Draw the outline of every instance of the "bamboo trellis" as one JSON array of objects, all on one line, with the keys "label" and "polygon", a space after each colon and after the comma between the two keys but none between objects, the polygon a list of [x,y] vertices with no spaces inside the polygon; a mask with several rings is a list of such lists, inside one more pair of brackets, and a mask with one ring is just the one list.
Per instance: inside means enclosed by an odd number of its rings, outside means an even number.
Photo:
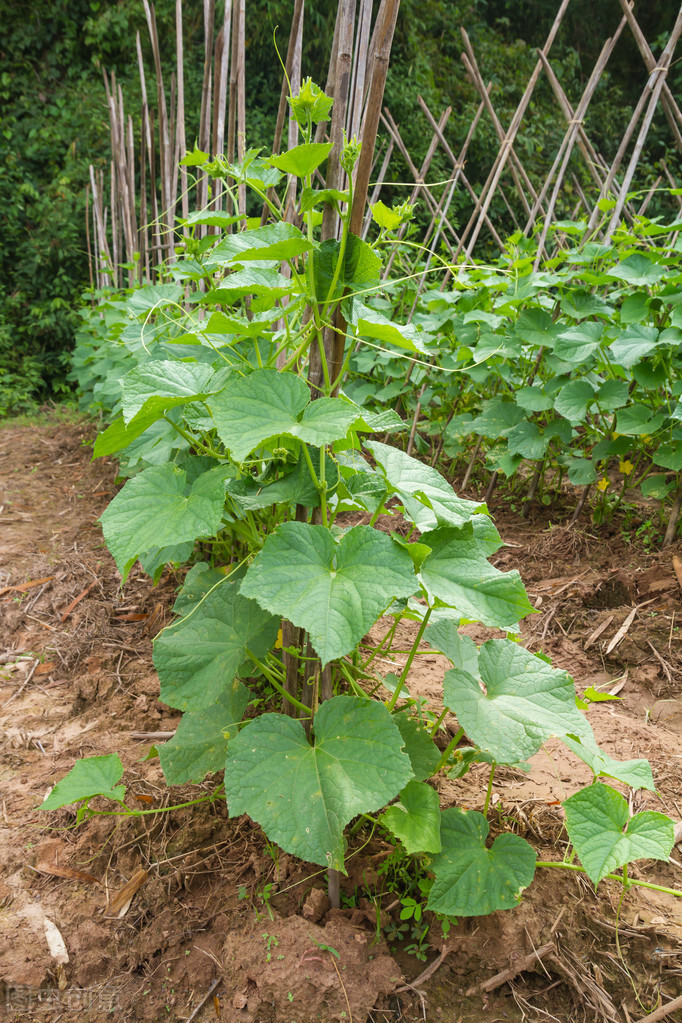
[{"label": "bamboo trellis", "polygon": [[[413,264],[423,267],[419,286],[424,286],[435,251],[440,250],[455,272],[480,254],[502,249],[510,227],[538,237],[536,265],[568,243],[556,225],[567,213],[585,221],[592,238],[608,243],[622,218],[632,224],[646,210],[657,188],[677,185],[665,163],[655,181],[638,182],[643,199],[635,200],[630,196],[655,115],[663,112],[673,145],[682,153],[682,113],[666,79],[682,29],[682,9],[659,56],[655,57],[636,19],[631,0],[619,0],[623,15],[603,47],[580,97],[569,100],[549,59],[571,0],[562,0],[520,102],[506,128],[496,108],[495,90],[485,84],[484,65],[463,28],[463,68],[480,101],[464,138],[457,138],[450,127],[450,107],[437,116],[420,97],[420,111],[431,135],[421,160],[411,153],[390,110],[382,107],[385,78],[400,0],[383,0],[373,24],[371,0],[339,0],[326,89],[336,99],[331,123],[318,125],[317,140],[327,135],[338,151],[344,133],[360,136],[364,146],[356,172],[352,231],[366,237],[372,222],[365,209],[368,191],[374,203],[391,183],[397,155],[413,179],[410,200],[419,202],[428,215],[423,240],[427,255]],[[170,55],[162,52],[153,4],[143,1],[153,59],[155,84],[148,90],[141,37],[136,40],[142,102],[138,123],[125,111],[123,93],[114,75],[104,77],[110,127],[111,161],[107,172],[91,166],[87,209],[91,280],[98,286],[155,279],[158,265],[170,259],[181,236],[176,220],[209,203],[209,177],[199,173],[194,192],[190,190],[188,168],[178,164],[187,149],[182,0],[176,0],[176,38],[173,70],[164,77]],[[245,62],[247,0],[225,0],[222,24],[217,27],[215,0],[203,0],[205,57],[197,136],[199,149],[214,156],[224,152],[231,163],[244,157],[247,133],[247,106]],[[631,32],[649,77],[615,154],[603,155],[589,138],[585,125],[587,112],[621,35]],[[532,174],[522,158],[518,135],[541,77],[548,82],[566,127],[557,150],[549,156],[542,181]],[[500,142],[483,185],[466,172],[467,153],[482,120],[487,118]],[[287,75],[295,92],[301,83],[305,0],[293,0],[286,63]],[[284,79],[273,138],[273,151],[280,151],[287,112],[287,83]],[[427,180],[438,151],[452,170],[446,183]],[[330,159],[327,187],[342,187],[343,171]],[[329,206],[323,224],[323,238],[333,237],[339,229]],[[287,192],[282,214],[295,223],[294,193]],[[286,135],[289,147],[297,143],[297,126],[291,121]],[[246,211],[245,187],[238,189],[237,210]],[[212,207],[219,210],[226,200],[220,194],[211,196]],[[453,200],[459,192],[457,220],[452,217]],[[603,212],[606,197],[615,203],[607,216]],[[388,256],[387,274],[396,253]]]}]

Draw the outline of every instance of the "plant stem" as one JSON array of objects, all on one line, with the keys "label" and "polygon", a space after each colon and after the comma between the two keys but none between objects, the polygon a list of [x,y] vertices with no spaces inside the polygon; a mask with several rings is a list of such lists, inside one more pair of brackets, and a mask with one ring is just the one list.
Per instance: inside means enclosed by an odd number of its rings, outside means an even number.
[{"label": "plant stem", "polygon": [[431,729],[430,734],[433,737],[437,732],[445,717],[448,712],[448,708],[446,706],[441,713]]},{"label": "plant stem", "polygon": [[401,674],[399,681],[388,705],[388,710],[392,711],[394,708],[400,693],[405,684],[412,664],[418,648],[432,612],[432,608],[428,607],[423,619],[406,663]]},{"label": "plant stem", "polygon": [[260,669],[273,687],[290,703],[306,714],[306,717],[310,716],[310,708],[308,707],[285,690],[283,685],[275,678],[274,673],[247,648],[245,648],[246,654]]},{"label": "plant stem", "polygon": [[[640,887],[661,892],[667,894],[682,898],[682,890],[677,890],[663,886],[630,878],[628,881],[628,885]],[[588,873],[583,868],[579,866],[558,861],[541,861],[537,860],[535,864],[536,868],[540,867],[564,869],[582,873]],[[605,879],[614,880],[623,884],[623,876],[614,874],[606,874]]]},{"label": "plant stem", "polygon": [[464,734],[464,729],[460,728],[445,750],[433,773],[434,776],[443,768]]}]

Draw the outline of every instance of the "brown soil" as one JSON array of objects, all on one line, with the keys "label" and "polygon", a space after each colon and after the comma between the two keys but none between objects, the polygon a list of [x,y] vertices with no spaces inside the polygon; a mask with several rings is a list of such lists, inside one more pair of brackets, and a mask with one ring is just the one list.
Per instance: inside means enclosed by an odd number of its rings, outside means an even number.
[{"label": "brown soil", "polygon": [[[4,425],[0,430],[0,929],[0,1017],[25,1021],[136,1021],[223,1020],[250,1023],[446,1021],[546,1020],[630,1022],[682,993],[682,901],[655,891],[631,888],[623,900],[615,941],[620,886],[602,881],[598,897],[583,875],[541,869],[517,910],[460,921],[444,942],[438,922],[431,921],[425,963],[404,951],[408,939],[374,942],[377,925],[399,924],[395,894],[373,904],[390,848],[360,835],[350,851],[342,911],[328,911],[321,871],[266,846],[259,829],[246,820],[229,821],[223,801],[122,821],[110,816],[94,817],[77,828],[68,808],[46,817],[35,810],[47,791],[81,756],[117,752],[125,764],[129,804],[151,810],[199,797],[202,787],[165,790],[157,759],[143,760],[153,742],[134,734],[173,731],[179,717],[159,702],[150,640],[166,622],[178,580],[167,573],[156,588],[136,569],[124,591],[96,522],[115,491],[115,465],[90,459],[91,425],[49,422],[30,426]],[[651,553],[580,528],[569,530],[521,520],[498,507],[494,518],[507,545],[494,559],[500,568],[519,568],[539,613],[524,625],[524,642],[574,674],[578,688],[621,686],[622,702],[594,705],[588,714],[604,750],[621,760],[644,755],[651,761],[659,794],[635,793],[634,809],[655,808],[682,819],[682,591],[672,563],[677,548]],[[491,832],[511,827],[534,843],[541,859],[562,859],[566,841],[559,802],[589,780],[587,769],[550,743],[527,774],[505,768],[495,778]],[[480,764],[462,782],[439,782],[444,801],[481,809],[488,775]],[[633,877],[682,889],[682,848],[677,847],[669,864],[641,862],[630,870]],[[438,703],[444,660],[431,654],[420,657],[411,692]],[[107,903],[137,874],[141,885],[118,917],[107,911]],[[51,954],[44,920],[54,923],[67,946],[68,964]],[[620,644],[606,651],[633,609],[637,610]],[[510,973],[489,991],[480,986],[505,969]],[[425,982],[409,986],[430,963],[438,966]]]}]

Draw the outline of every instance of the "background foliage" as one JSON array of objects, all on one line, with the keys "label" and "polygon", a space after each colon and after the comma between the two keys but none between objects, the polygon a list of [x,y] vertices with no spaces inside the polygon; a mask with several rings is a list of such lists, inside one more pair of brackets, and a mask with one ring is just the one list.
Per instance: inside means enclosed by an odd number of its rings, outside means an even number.
[{"label": "background foliage", "polygon": [[[20,4],[0,0],[3,34],[0,43],[0,345],[0,416],[64,392],[67,363],[77,323],[76,309],[88,276],[84,223],[84,200],[89,164],[109,168],[109,135],[101,67],[114,72],[123,86],[128,110],[139,109],[134,35],[139,29],[149,66],[151,61],[141,0],[53,0],[48,7],[33,0]],[[414,116],[419,93],[435,112],[450,104],[454,111],[446,133],[453,144],[462,141],[479,101],[462,68],[459,25],[466,26],[486,79],[495,82],[495,105],[504,124],[508,122],[535,63],[534,47],[543,43],[557,7],[556,0],[403,0],[385,98],[416,161],[422,157],[428,141],[423,122]],[[281,48],[285,49],[292,4],[289,0],[247,0],[248,145],[270,145],[281,80],[271,41],[276,25]],[[568,96],[577,99],[603,41],[620,20],[618,0],[573,0],[551,56]],[[597,146],[612,154],[647,75],[626,29],[592,105],[587,127]],[[519,139],[520,151],[530,171],[548,168],[563,130],[548,84],[541,80]],[[303,72],[324,83],[335,14],[335,0],[313,0],[306,7]],[[202,7],[196,0],[184,3],[188,137],[191,141],[198,112],[203,49]],[[483,182],[498,144],[491,125],[483,119],[468,153],[467,173],[475,188]],[[649,41],[663,43],[677,11],[673,0],[653,0],[636,12]],[[657,117],[650,137],[643,171],[665,156],[674,172],[677,156],[668,152],[669,132],[663,116]],[[156,6],[160,38],[170,61],[174,53],[174,1],[158,0]],[[446,158],[437,153],[431,169],[440,179],[450,176]],[[457,195],[450,212],[456,224],[461,212],[465,197]],[[407,169],[394,162],[394,180],[406,180]],[[671,87],[676,93],[682,71],[672,68]],[[404,198],[404,190],[395,188],[395,198]]]}]

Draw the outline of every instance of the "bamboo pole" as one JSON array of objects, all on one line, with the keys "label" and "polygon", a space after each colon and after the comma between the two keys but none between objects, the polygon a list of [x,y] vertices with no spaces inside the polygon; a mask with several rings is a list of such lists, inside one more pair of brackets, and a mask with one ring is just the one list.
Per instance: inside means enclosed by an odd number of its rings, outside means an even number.
[{"label": "bamboo pole", "polygon": [[[472,216],[475,220],[467,250],[465,263],[471,258],[477,240],[493,196],[510,155],[510,151],[538,80],[543,64],[538,61],[518,106],[483,189],[481,203]],[[548,55],[564,16],[569,0],[562,1],[542,52]]]},{"label": "bamboo pole", "polygon": [[[182,159],[187,150],[185,121],[184,76],[184,43],[182,5],[182,0],[176,0],[175,20],[176,24],[176,78],[177,84],[176,101],[177,105],[176,118],[176,131],[177,149]],[[187,166],[180,166],[179,170],[181,211],[183,219],[187,219],[189,212],[188,181]],[[229,0],[226,0],[226,9],[229,8]]]},{"label": "bamboo pole", "polygon": [[[245,70],[245,38],[246,0],[235,0],[239,9],[238,36],[237,97],[237,153],[240,164],[244,159],[245,153],[246,123],[246,93]],[[246,184],[240,184],[238,190],[238,201],[239,213],[244,215],[246,211]]]},{"label": "bamboo pole", "polygon": [[650,98],[622,185],[621,193],[616,202],[609,225],[604,238],[604,243],[608,244],[619,223],[625,197],[628,192],[648,134],[676,45],[682,31],[682,7],[678,14],[668,42],[661,55],[658,66],[653,69],[645,90],[650,92]]},{"label": "bamboo pole", "polygon": [[[337,188],[341,185],[343,172],[339,162],[343,146],[343,134],[348,107],[355,13],[355,0],[339,0],[339,29],[337,41],[335,67],[329,71],[334,87],[334,101],[330,130],[331,151],[327,163],[326,188]],[[323,352],[313,344],[310,353],[308,379],[311,386],[311,395],[315,397],[323,394],[324,374],[322,359],[324,354],[330,378],[335,379],[342,363],[345,337],[341,337],[339,353],[339,339],[333,327],[325,327],[318,343],[322,345]],[[337,237],[338,216],[332,204],[325,203],[320,238],[323,243]]]},{"label": "bamboo pole", "polygon": [[[481,115],[485,107],[485,103],[481,102],[472,123],[459,156],[456,157],[446,140],[441,129],[422,97],[418,95],[418,101],[432,128],[435,132],[446,154],[452,163],[455,174],[452,184],[450,198],[451,199],[454,189],[460,177],[468,193],[475,203],[480,201],[464,172],[464,166],[467,149]],[[504,250],[504,243],[492,223],[486,215],[485,221],[499,249]],[[450,199],[446,205],[449,207]]]},{"label": "bamboo pole", "polygon": [[369,49],[372,8],[372,0],[360,0],[360,7],[358,18],[356,42],[353,61],[352,78],[346,128],[348,138],[357,137],[360,130],[365,94],[365,83],[367,71],[367,61]]},{"label": "bamboo pole", "polygon": [[[633,13],[633,3],[626,0],[620,0],[621,7],[646,65],[647,71],[651,74],[655,68],[657,63],[653,53]],[[682,134],[680,130],[682,126],[682,113],[666,81],[665,80],[662,89],[662,105],[667,118],[678,148],[682,149]]]},{"label": "bamboo pole", "polygon": [[372,57],[367,103],[363,119],[361,134],[362,148],[355,173],[355,182],[353,206],[351,213],[350,226],[352,234],[359,234],[362,227],[373,159],[393,38],[400,4],[400,0],[381,0],[375,27],[376,48]]},{"label": "bamboo pole", "polygon": [[[204,46],[204,63],[201,96],[199,124],[198,146],[201,151],[211,153],[211,103],[212,81],[212,64],[215,18],[215,0],[203,0]],[[208,200],[209,178],[205,173],[201,173],[198,178],[197,185],[197,209],[207,208]],[[199,226],[199,237],[206,235],[207,229],[203,226]]]},{"label": "bamboo pole", "polygon": [[231,36],[231,0],[225,0],[224,18],[222,32],[222,43],[220,73],[220,82],[217,94],[217,115],[215,139],[215,154],[222,154],[224,150],[225,138],[225,122],[228,76],[228,70]]},{"label": "bamboo pole", "polygon": [[[625,25],[625,18],[623,18],[612,38],[607,40],[595,65],[578,105],[575,118],[568,128],[547,179],[547,185],[556,171],[556,178],[545,216],[542,230],[538,244],[538,251],[534,264],[534,271],[538,270],[559,193],[578,134],[579,127],[583,122],[593,95],[618,39]],[[529,220],[526,231],[533,221]]]},{"label": "bamboo pole", "polygon": [[[486,107],[501,145],[505,142],[506,134],[494,108],[487,90],[468,36],[463,26],[461,33],[466,52],[460,56],[470,77]],[[530,214],[530,208],[524,186],[531,198],[537,201],[535,190],[514,148],[510,145],[510,171],[525,212]]]},{"label": "bamboo pole", "polygon": [[170,258],[173,252],[174,197],[171,197],[171,185],[172,173],[171,169],[172,153],[169,131],[169,124],[162,70],[161,57],[154,6],[150,5],[149,0],[143,0],[144,8],[151,41],[155,67],[157,90],[159,141],[159,162],[161,193],[161,208],[158,225],[159,239],[162,250],[166,249]]},{"label": "bamboo pole", "polygon": [[[532,226],[539,211],[540,200],[544,200],[555,174],[559,169],[559,177],[564,178],[567,160],[564,159],[566,153],[570,156],[579,137],[590,102],[618,39],[625,25],[625,19],[623,18],[612,38],[606,41],[592,71],[576,109],[568,120],[568,126],[554,160],[525,226],[524,233]],[[550,63],[542,52],[538,52],[544,68]],[[558,168],[563,165],[563,172]]]}]

